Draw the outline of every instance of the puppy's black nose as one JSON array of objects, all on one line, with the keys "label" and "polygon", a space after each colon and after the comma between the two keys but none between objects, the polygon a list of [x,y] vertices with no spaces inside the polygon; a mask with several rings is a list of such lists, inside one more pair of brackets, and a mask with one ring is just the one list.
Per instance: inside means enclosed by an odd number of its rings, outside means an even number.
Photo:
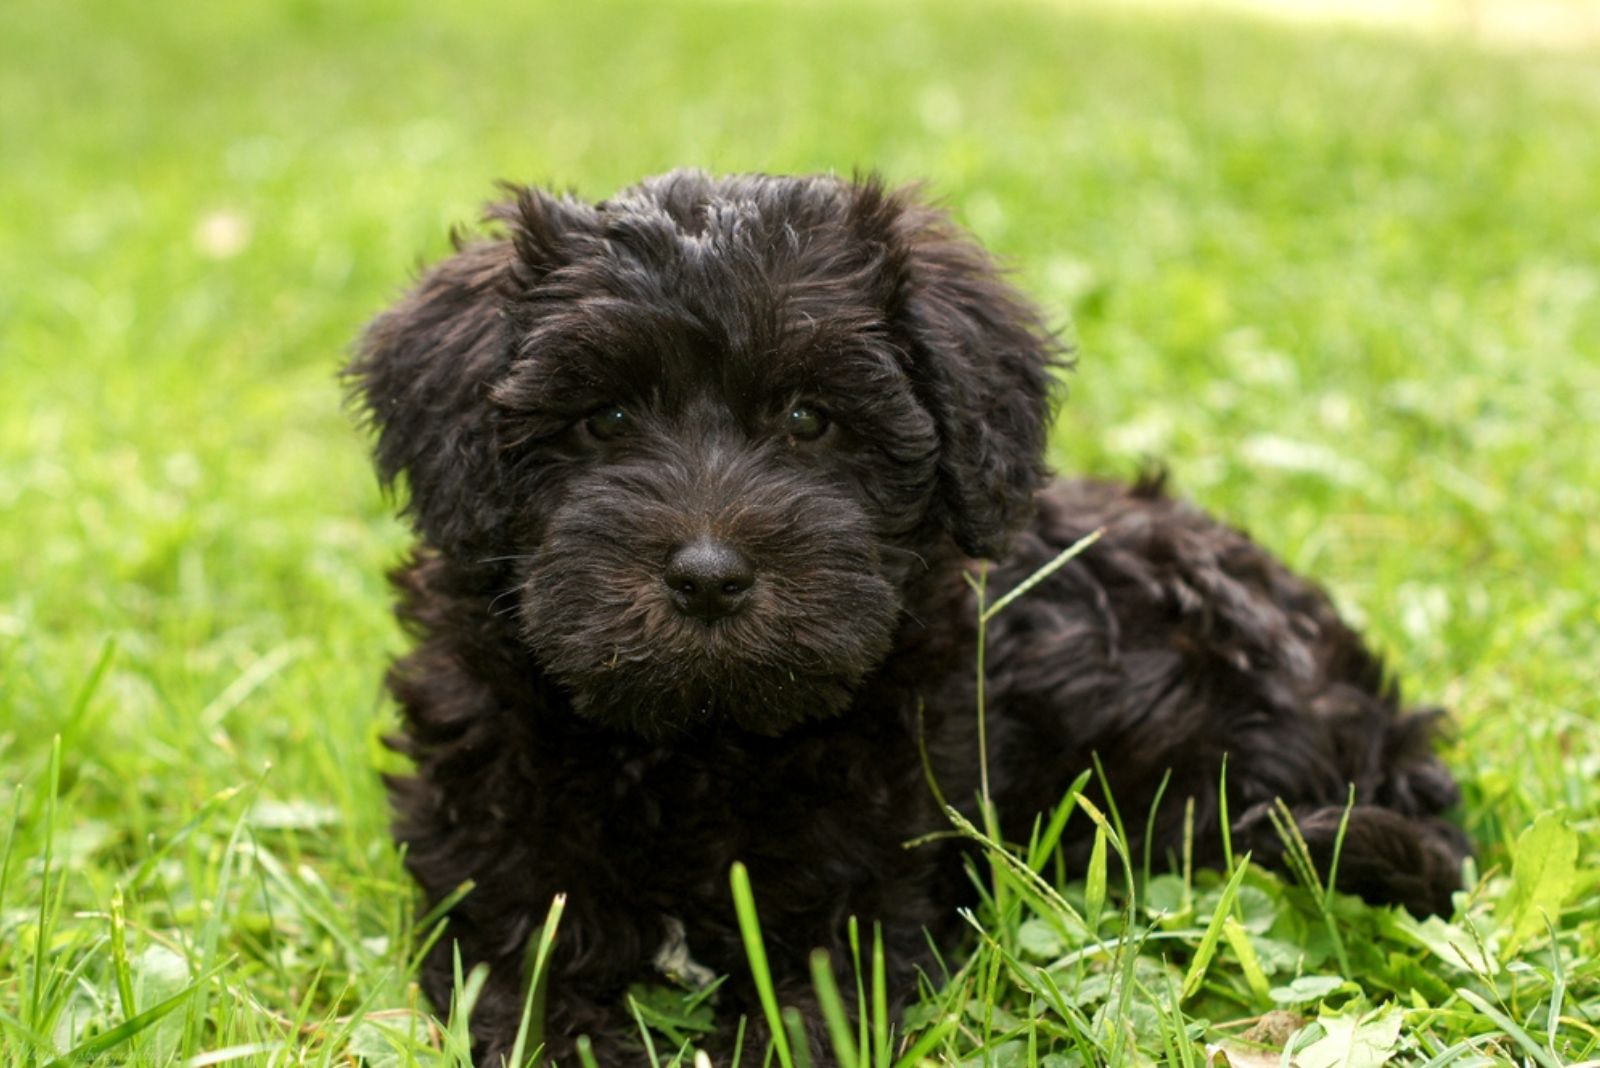
[{"label": "puppy's black nose", "polygon": [[728,544],[710,537],[702,537],[679,548],[669,557],[664,576],[676,607],[682,612],[707,624],[736,613],[742,607],[755,580],[754,566],[744,555]]}]

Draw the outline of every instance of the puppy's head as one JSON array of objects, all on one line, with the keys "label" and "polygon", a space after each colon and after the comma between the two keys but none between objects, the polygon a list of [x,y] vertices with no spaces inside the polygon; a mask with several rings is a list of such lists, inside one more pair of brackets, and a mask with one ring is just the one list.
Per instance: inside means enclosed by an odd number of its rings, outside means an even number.
[{"label": "puppy's head", "polygon": [[408,513],[423,541],[464,567],[505,568],[524,639],[543,669],[566,687],[579,714],[652,732],[722,719],[767,734],[846,706],[853,688],[890,650],[906,586],[950,541],[970,556],[995,555],[1031,512],[1031,494],[1040,482],[1053,345],[1031,307],[999,277],[991,260],[937,212],[873,181],[747,176],[722,179],[676,171],[593,205],[525,189],[488,211],[497,235],[463,245],[369,327],[349,372],[376,428],[379,475],[409,483]]}]

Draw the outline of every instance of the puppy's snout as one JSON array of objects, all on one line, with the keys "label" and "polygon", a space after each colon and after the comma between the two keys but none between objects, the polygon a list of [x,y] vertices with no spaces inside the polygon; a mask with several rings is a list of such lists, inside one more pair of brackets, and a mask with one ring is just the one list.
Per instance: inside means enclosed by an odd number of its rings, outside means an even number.
[{"label": "puppy's snout", "polygon": [[746,556],[731,545],[708,536],[700,538],[676,549],[667,562],[664,577],[677,610],[708,624],[736,613],[742,608],[755,581],[755,568]]}]

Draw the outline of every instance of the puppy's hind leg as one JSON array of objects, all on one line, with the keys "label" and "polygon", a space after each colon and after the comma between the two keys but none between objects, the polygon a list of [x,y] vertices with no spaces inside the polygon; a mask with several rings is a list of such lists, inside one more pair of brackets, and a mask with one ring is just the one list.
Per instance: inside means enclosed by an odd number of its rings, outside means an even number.
[{"label": "puppy's hind leg", "polygon": [[1452,893],[1461,886],[1461,864],[1472,851],[1467,836],[1444,817],[1461,799],[1456,782],[1432,750],[1444,713],[1436,709],[1401,709],[1397,689],[1376,677],[1377,661],[1352,644],[1344,664],[1334,662],[1325,681],[1308,696],[1281,702],[1277,729],[1253,735],[1239,752],[1240,798],[1233,834],[1235,849],[1248,848],[1257,862],[1281,870],[1295,870],[1286,836],[1301,839],[1318,880],[1373,903],[1401,905],[1417,916],[1452,913]]},{"label": "puppy's hind leg", "polygon": [[1256,863],[1303,877],[1307,860],[1321,883],[1378,904],[1399,904],[1418,916],[1452,913],[1452,893],[1461,886],[1461,864],[1472,852],[1468,837],[1443,815],[1460,800],[1457,784],[1430,749],[1440,714],[1436,711],[1395,711],[1389,695],[1358,694],[1348,690],[1318,709],[1319,715],[1296,721],[1306,731],[1285,731],[1253,738],[1256,743],[1275,738],[1274,755],[1296,752],[1296,760],[1275,762],[1257,751],[1257,759],[1230,763],[1230,793],[1245,803],[1236,808],[1231,837],[1235,851],[1249,849]]},{"label": "puppy's hind leg", "polygon": [[[1290,845],[1296,836],[1304,843],[1305,853],[1321,882],[1374,903],[1401,905],[1416,916],[1452,913],[1452,894],[1460,885],[1460,866],[1470,850],[1461,831],[1441,818],[1410,816],[1372,803],[1347,806],[1287,806],[1279,810],[1275,803],[1256,806],[1233,826],[1235,848],[1249,848],[1255,861],[1278,871],[1293,871],[1298,867],[1290,851],[1298,852],[1298,843]],[[1282,817],[1285,812],[1293,824],[1292,829]]]}]

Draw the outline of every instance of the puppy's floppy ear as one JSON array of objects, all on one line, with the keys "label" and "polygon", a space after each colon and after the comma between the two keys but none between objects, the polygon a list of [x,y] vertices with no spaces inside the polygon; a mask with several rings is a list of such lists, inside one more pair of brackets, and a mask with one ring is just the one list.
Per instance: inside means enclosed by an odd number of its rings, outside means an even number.
[{"label": "puppy's floppy ear", "polygon": [[1033,494],[1048,475],[1043,459],[1051,407],[1052,368],[1061,362],[1062,349],[1029,301],[1003,278],[995,261],[941,212],[914,201],[914,189],[884,195],[874,181],[861,186],[864,199],[879,201],[873,212],[890,225],[893,236],[887,245],[889,265],[899,279],[891,307],[912,345],[912,382],[941,430],[937,514],[964,553],[982,558],[1002,555],[1011,537],[1034,513]]},{"label": "puppy's floppy ear", "polygon": [[368,325],[345,372],[352,396],[377,432],[374,454],[379,477],[387,487],[404,480],[410,490],[405,512],[422,538],[446,553],[460,557],[481,552],[505,522],[511,503],[503,492],[496,413],[488,392],[508,367],[514,342],[509,307],[547,272],[561,263],[564,224],[583,206],[528,189],[514,190],[515,200],[489,207],[486,218],[501,225],[505,235],[456,243],[456,254],[426,271],[409,293]]}]

